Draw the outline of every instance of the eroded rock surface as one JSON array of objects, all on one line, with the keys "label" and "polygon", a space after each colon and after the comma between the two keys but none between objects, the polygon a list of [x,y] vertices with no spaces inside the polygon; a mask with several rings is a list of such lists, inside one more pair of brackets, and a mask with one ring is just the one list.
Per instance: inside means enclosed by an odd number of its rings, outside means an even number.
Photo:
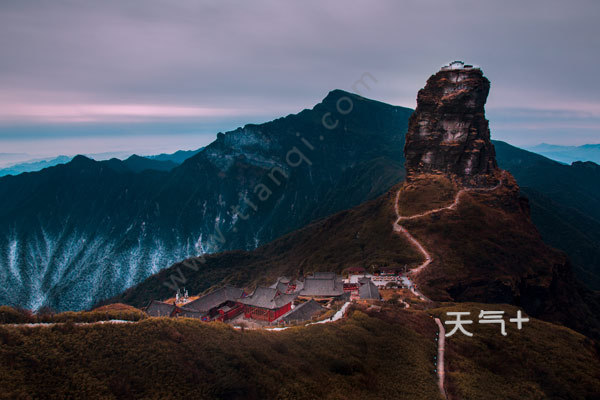
[{"label": "eroded rock surface", "polygon": [[475,186],[487,184],[494,180],[498,171],[493,144],[490,139],[490,133],[484,107],[490,88],[490,83],[479,68],[459,66],[456,70],[446,67],[428,79],[426,86],[418,92],[417,107],[410,119],[405,148],[407,176],[409,180],[417,174],[428,173],[441,173],[451,176],[467,186]]}]

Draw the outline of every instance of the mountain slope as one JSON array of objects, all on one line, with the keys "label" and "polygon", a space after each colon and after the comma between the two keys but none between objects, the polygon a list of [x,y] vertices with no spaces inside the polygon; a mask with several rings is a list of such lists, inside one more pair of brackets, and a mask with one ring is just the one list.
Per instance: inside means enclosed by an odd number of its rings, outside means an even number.
[{"label": "mountain slope", "polygon": [[[594,337],[600,336],[599,306],[595,297],[574,278],[569,261],[565,255],[545,244],[530,219],[527,199],[519,197],[519,189],[514,180],[509,178],[495,190],[464,193],[455,209],[429,215],[402,224],[432,255],[432,263],[415,278],[422,290],[430,298],[440,300],[514,304],[524,308],[529,314],[548,321],[562,324]],[[420,198],[420,202],[427,202],[426,192],[421,189],[425,182],[415,182],[413,187],[406,186],[401,190],[400,203],[407,190],[413,192],[412,199]],[[432,181],[424,176],[422,181]]]},{"label": "mountain slope", "polygon": [[444,305],[429,312],[445,321],[450,319],[446,312],[470,312],[470,317],[476,322],[468,329],[473,333],[472,337],[456,334],[446,339],[445,359],[446,363],[446,386],[450,399],[479,399],[483,400],[510,399],[514,400],[527,399],[543,400],[548,399],[592,399],[599,393],[600,373],[600,357],[597,343],[569,329],[531,318],[519,331],[513,322],[506,325],[507,336],[502,336],[496,324],[477,324],[477,316],[481,310],[493,310],[504,311],[506,316],[515,316],[519,308],[505,305],[492,305],[473,303]]},{"label": "mountain slope", "polygon": [[390,228],[395,217],[394,210],[395,192],[392,190],[384,195],[353,208],[322,219],[273,241],[250,252],[238,251],[221,253],[207,256],[205,262],[198,258],[192,258],[178,263],[152,276],[130,289],[110,300],[110,302],[121,302],[144,308],[152,299],[163,299],[171,297],[174,291],[173,285],[181,285],[186,287],[190,293],[200,293],[217,284],[224,282],[234,285],[251,287],[261,284],[270,284],[279,276],[296,276],[317,271],[333,271],[340,272],[345,268],[357,266],[363,267],[372,265],[385,266],[416,264],[420,261],[420,254],[407,242],[398,237]]},{"label": "mountain slope", "polygon": [[428,80],[426,87],[419,92],[417,108],[410,118],[405,144],[407,180],[379,198],[312,224],[251,252],[217,254],[207,260],[195,258],[176,264],[111,300],[140,306],[155,298],[165,298],[179,285],[185,285],[193,294],[223,281],[240,285],[253,286],[281,275],[296,276],[317,270],[333,270],[340,273],[344,268],[358,265],[393,266],[407,265],[415,270],[409,275],[429,298],[440,301],[474,301],[488,303],[508,303],[521,306],[531,315],[562,324],[594,337],[600,337],[599,305],[593,295],[575,280],[567,256],[545,244],[531,220],[528,202],[521,196],[519,187],[511,174],[498,168],[484,111],[489,83],[478,68],[458,71],[442,70]]},{"label": "mountain slope", "polygon": [[570,165],[564,165],[539,155],[515,147],[503,142],[495,141],[499,165],[513,174],[519,184],[521,191],[530,201],[532,219],[546,243],[567,253],[579,277],[591,288],[600,290],[600,166],[592,163],[583,163],[577,162]]},{"label": "mountain slope", "polygon": [[[111,297],[172,263],[200,253],[237,249],[251,249],[315,220],[376,197],[404,178],[404,136],[411,110],[361,98],[341,91],[333,91],[316,108],[260,125],[250,125],[220,136],[215,142],[171,171],[141,171],[156,160],[145,160],[142,167],[115,160],[96,162],[80,157],[70,163],[35,173],[0,179],[0,303],[36,308],[46,305],[59,309],[84,309],[101,299]],[[494,142],[500,167],[511,171],[530,202],[532,218],[546,243],[567,252],[579,277],[590,287],[600,289],[600,177],[594,164],[582,163],[566,166],[501,142]],[[353,100],[353,109],[347,116],[339,113],[336,102],[344,96]],[[327,113],[326,124],[339,123],[330,131],[322,123]],[[276,171],[269,177],[272,167],[279,167],[289,178]],[[292,167],[285,158],[292,149],[298,150],[291,155]],[[156,164],[157,169],[171,169],[172,165]],[[258,199],[258,194],[268,197],[265,202]],[[300,159],[300,152],[312,165]],[[238,215],[231,208],[239,207]]]},{"label": "mountain slope", "polygon": [[[595,337],[600,331],[600,321],[596,318],[600,307],[593,295],[575,281],[565,255],[544,244],[529,218],[527,202],[518,196],[518,187],[511,181],[493,193],[472,193],[464,196],[456,210],[432,215],[404,224],[433,255],[433,262],[417,279],[422,291],[431,299],[446,301],[474,301],[490,303],[509,303],[521,306],[533,316],[565,325]],[[125,303],[140,307],[147,305],[150,300],[170,298],[176,286],[184,286],[192,293],[200,293],[215,285],[224,283],[251,288],[261,284],[271,283],[279,276],[296,276],[318,271],[335,271],[340,273],[346,268],[356,266],[408,266],[413,269],[422,263],[422,257],[415,247],[391,229],[395,218],[394,206],[397,190],[401,190],[400,208],[410,213],[414,208],[420,212],[431,208],[431,193],[437,193],[441,205],[446,197],[452,199],[457,191],[448,181],[424,177],[410,184],[399,184],[383,196],[309,225],[250,252],[234,251],[207,256],[205,260],[193,258],[175,264],[108,301]]]},{"label": "mountain slope", "polygon": [[[437,327],[427,312],[401,309],[398,305],[384,304],[380,312],[358,307],[351,309],[347,318],[335,323],[296,328],[279,332],[239,331],[220,323],[208,324],[188,319],[151,318],[135,324],[111,324],[30,329],[0,326],[0,381],[2,398],[122,398],[283,399],[413,399],[432,400],[440,398],[434,372]],[[475,337],[450,337],[447,343],[447,390],[450,398],[497,399],[500,392],[503,399],[591,399],[600,389],[600,372],[597,352],[587,339],[571,330],[532,319],[518,332],[512,323],[507,326],[508,337],[501,336],[495,326],[478,325]],[[476,310],[487,305],[470,304],[430,310],[436,316],[450,310]],[[506,310],[507,314],[514,315],[514,307],[494,305],[494,309]]]},{"label": "mountain slope", "polygon": [[353,206],[384,192],[395,183],[403,179],[401,146],[411,110],[387,105],[341,91],[333,91],[313,109],[260,125],[250,125],[218,136],[216,141],[171,171],[144,171],[136,174],[126,167],[129,162],[98,162],[79,156],[68,163],[33,173],[5,177],[0,180],[0,303],[36,309],[42,306],[75,310],[87,308],[97,301],[114,295],[178,260],[202,253],[233,249],[250,249],[300,227],[313,220]]}]

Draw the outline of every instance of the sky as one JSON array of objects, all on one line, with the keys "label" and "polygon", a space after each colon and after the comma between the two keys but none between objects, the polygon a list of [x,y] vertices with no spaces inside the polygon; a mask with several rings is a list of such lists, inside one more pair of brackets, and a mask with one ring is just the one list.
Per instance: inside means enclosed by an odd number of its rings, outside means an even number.
[{"label": "sky", "polygon": [[[264,122],[314,106],[332,89],[352,90],[358,87],[363,96],[401,106],[415,108],[417,92],[442,65],[456,59],[480,66],[493,85],[486,106],[493,138],[524,147],[542,143],[573,145],[600,143],[600,6],[598,0],[557,1],[553,0],[503,1],[470,0],[266,1],[111,0],[99,1],[5,1],[0,2],[0,154],[9,157],[126,151],[148,154],[198,148],[211,142],[216,134],[250,123]],[[354,85],[363,76],[370,88]]]}]

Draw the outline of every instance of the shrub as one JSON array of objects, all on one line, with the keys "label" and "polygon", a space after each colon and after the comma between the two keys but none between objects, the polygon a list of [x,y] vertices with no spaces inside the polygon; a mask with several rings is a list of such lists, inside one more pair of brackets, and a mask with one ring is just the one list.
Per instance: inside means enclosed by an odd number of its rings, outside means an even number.
[{"label": "shrub", "polygon": [[31,313],[25,310],[20,309],[16,309],[8,306],[0,306],[0,324],[30,323],[34,322],[34,318]]}]

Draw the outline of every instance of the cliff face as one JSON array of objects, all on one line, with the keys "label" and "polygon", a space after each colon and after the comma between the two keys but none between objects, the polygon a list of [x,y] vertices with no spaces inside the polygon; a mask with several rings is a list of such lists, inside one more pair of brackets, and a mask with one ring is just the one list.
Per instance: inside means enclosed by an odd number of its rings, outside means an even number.
[{"label": "cliff face", "polygon": [[443,69],[428,79],[425,87],[418,92],[417,107],[410,120],[405,145],[406,166],[408,180],[422,173],[441,173],[453,177],[466,186],[474,186],[487,184],[493,181],[498,169],[495,158],[494,146],[491,142],[488,122],[485,117],[484,107],[491,84],[478,68],[464,68],[458,69]]}]

